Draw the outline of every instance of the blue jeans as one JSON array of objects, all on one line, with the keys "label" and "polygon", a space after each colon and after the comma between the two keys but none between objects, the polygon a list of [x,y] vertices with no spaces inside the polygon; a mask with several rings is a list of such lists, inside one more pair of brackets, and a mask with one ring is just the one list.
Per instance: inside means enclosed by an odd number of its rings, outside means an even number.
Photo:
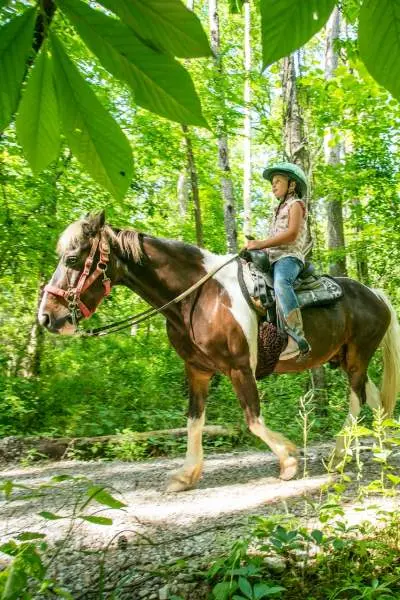
[{"label": "blue jeans", "polygon": [[293,289],[293,285],[296,279],[303,268],[303,263],[298,259],[294,257],[284,257],[277,260],[273,265],[274,287],[277,302],[277,306],[285,318],[295,309],[299,308],[298,301]]}]

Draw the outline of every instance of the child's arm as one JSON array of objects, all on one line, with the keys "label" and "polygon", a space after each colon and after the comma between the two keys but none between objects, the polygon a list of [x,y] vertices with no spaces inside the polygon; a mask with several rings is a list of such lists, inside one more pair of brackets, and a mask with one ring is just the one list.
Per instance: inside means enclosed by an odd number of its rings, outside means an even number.
[{"label": "child's arm", "polygon": [[249,250],[254,250],[274,247],[288,244],[296,240],[299,233],[302,221],[304,217],[304,209],[301,202],[294,202],[289,210],[289,221],[287,230],[264,240],[248,240],[245,247]]}]

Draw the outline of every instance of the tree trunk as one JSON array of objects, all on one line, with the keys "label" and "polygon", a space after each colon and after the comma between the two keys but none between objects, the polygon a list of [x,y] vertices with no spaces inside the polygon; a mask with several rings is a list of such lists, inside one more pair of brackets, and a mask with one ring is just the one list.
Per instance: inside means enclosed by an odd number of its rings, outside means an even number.
[{"label": "tree trunk", "polygon": [[[294,54],[283,59],[282,80],[283,112],[283,128],[284,148],[287,159],[292,162],[298,165],[308,174],[310,180],[310,156],[304,129],[304,121],[302,113],[302,109],[298,101],[297,94],[297,87]],[[311,370],[311,382],[314,393],[314,398],[319,414],[324,411],[322,402],[325,398],[325,375],[323,367],[318,367]],[[308,228],[309,240],[312,240],[310,228],[310,218],[308,221]],[[310,198],[308,198],[308,212],[311,213],[311,205]],[[311,256],[311,250],[307,256],[310,261]]]},{"label": "tree trunk", "polygon": [[364,284],[369,286],[369,274],[367,252],[362,238],[362,233],[364,228],[363,213],[363,208],[359,198],[355,198],[352,202],[355,215],[355,228],[357,235],[356,253],[357,273],[358,280]]},{"label": "tree trunk", "polygon": [[243,182],[244,234],[246,236],[251,236],[252,232],[251,189],[251,109],[250,105],[251,99],[251,6],[249,0],[244,1],[244,69],[245,73],[244,92],[244,145]]},{"label": "tree trunk", "polygon": [[[185,217],[187,205],[187,196],[188,190],[187,183],[189,183],[191,194],[193,200],[196,235],[196,242],[198,246],[202,247],[204,244],[202,220],[201,208],[198,183],[198,176],[193,152],[193,148],[191,139],[189,129],[186,125],[182,125],[182,129],[183,133],[186,152],[187,170],[187,177],[185,177],[186,185],[181,191],[181,196],[178,190],[178,198],[181,215]],[[194,0],[187,0],[187,8],[192,11],[194,7]],[[180,180],[182,184],[181,176],[178,185]],[[189,182],[186,181],[188,177]]]},{"label": "tree trunk", "polygon": [[[342,202],[340,197],[332,197],[329,193],[327,198],[328,240],[328,247],[331,254],[329,269],[330,274],[336,276],[346,276],[347,272],[346,265]],[[340,32],[340,15],[339,10],[336,6],[328,22],[326,30],[325,75],[326,81],[332,78],[338,65],[338,56],[334,46]],[[341,153],[342,149],[340,143],[332,144],[332,133],[329,128],[324,138],[325,156],[326,163],[333,168],[340,163]]]},{"label": "tree trunk", "polygon": [[187,213],[188,199],[188,179],[187,170],[186,168],[180,172],[178,177],[177,186],[177,197],[178,201],[179,213],[182,218],[185,218]]},{"label": "tree trunk", "polygon": [[187,165],[188,174],[189,174],[190,187],[193,200],[194,211],[196,232],[196,244],[201,247],[204,245],[202,221],[201,209],[199,193],[197,171],[194,158],[193,149],[188,127],[186,125],[182,125],[182,130],[183,130],[186,149]]},{"label": "tree trunk", "polygon": [[[35,319],[29,332],[27,344],[24,355],[19,366],[18,375],[29,379],[38,376],[40,373],[40,369],[41,355],[43,343],[43,336],[44,330],[39,324],[35,315]],[[41,274],[37,298],[36,315],[37,315],[41,299],[41,290],[44,283],[44,276]]]},{"label": "tree trunk", "polygon": [[304,132],[304,125],[302,113],[297,97],[296,77],[294,55],[292,54],[283,59],[282,84],[283,108],[284,112],[283,119],[283,126],[284,148],[287,159],[292,162],[302,167],[305,173],[309,173],[310,159]]},{"label": "tree trunk", "polygon": [[218,161],[221,174],[221,187],[224,204],[224,220],[228,252],[237,252],[237,237],[234,196],[229,159],[228,141],[224,116],[225,110],[225,99],[222,85],[221,84],[223,76],[222,58],[220,52],[220,37],[218,7],[218,0],[209,0],[210,41],[214,55],[216,87],[219,98],[220,112],[217,125],[218,149]]}]

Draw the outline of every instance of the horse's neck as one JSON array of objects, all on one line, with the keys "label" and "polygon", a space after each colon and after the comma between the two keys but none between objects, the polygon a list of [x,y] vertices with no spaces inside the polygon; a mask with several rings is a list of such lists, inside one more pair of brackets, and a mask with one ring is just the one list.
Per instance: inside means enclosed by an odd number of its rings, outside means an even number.
[{"label": "horse's neck", "polygon": [[205,273],[203,262],[203,255],[200,249],[177,241],[143,236],[142,240],[143,254],[141,263],[127,262],[127,275],[125,285],[137,293],[144,299],[154,306],[160,306],[182,293],[202,277]]}]

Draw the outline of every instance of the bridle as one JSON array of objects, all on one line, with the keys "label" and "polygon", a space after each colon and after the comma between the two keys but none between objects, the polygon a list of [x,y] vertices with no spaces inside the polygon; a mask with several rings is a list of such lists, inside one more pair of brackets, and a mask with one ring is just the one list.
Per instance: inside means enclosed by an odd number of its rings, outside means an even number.
[{"label": "bridle", "polygon": [[[107,275],[107,267],[109,262],[110,246],[102,229],[93,240],[91,248],[75,288],[70,286],[65,290],[49,284],[44,287],[44,291],[62,298],[66,301],[72,320],[73,324],[77,329],[79,317],[89,318],[96,310],[103,298],[109,295],[111,290],[111,281]],[[101,276],[103,277],[103,295],[97,302],[91,311],[81,299],[81,295]],[[90,275],[90,273],[96,252],[99,247],[99,259],[96,267]]]},{"label": "bridle", "polygon": [[[109,261],[110,246],[102,229],[93,240],[91,249],[87,258],[82,272],[75,287],[70,286],[65,290],[49,284],[44,287],[44,291],[64,299],[70,312],[71,319],[77,334],[85,337],[102,336],[130,327],[161,313],[173,304],[179,303],[201,286],[228,263],[238,259],[239,254],[232,255],[207,273],[198,281],[182,293],[158,308],[150,308],[140,313],[110,324],[87,331],[79,331],[78,326],[79,317],[89,318],[94,313],[101,302],[111,292],[111,281],[108,277],[106,272]],[[79,297],[92,285],[101,274],[103,279],[104,292],[91,311]],[[90,275],[90,272],[96,252],[99,247],[99,260],[96,267]]]}]

